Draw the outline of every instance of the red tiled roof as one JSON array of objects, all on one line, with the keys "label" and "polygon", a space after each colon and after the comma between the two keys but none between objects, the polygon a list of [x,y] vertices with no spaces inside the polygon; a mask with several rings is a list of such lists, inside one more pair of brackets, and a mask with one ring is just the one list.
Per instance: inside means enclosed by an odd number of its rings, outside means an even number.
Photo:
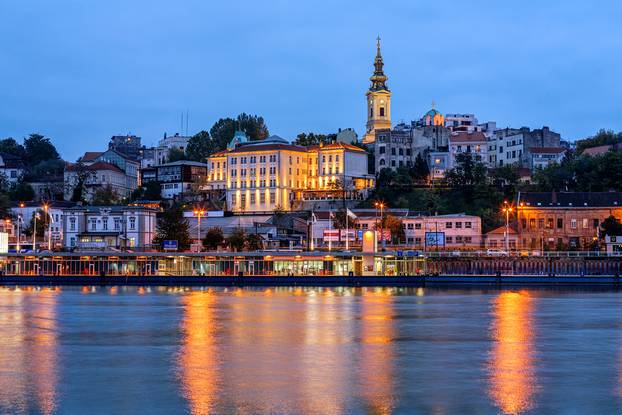
[{"label": "red tiled roof", "polygon": [[[106,170],[113,171],[121,173],[125,173],[118,166],[108,163],[100,161],[88,166],[85,166],[84,169],[90,171]],[[76,164],[67,163],[66,170],[71,171],[75,171],[78,169]]]},{"label": "red tiled roof", "polygon": [[486,136],[482,132],[476,131],[472,133],[462,132],[453,133],[449,138],[450,142],[454,143],[481,143],[487,141]]},{"label": "red tiled roof", "polygon": [[614,147],[613,145],[603,145],[601,146],[586,148],[582,153],[582,154],[592,156],[597,156],[606,153]]},{"label": "red tiled roof", "polygon": [[558,153],[556,154],[562,153],[566,151],[566,149],[562,147],[533,147],[529,150],[533,153],[539,154],[543,154]]},{"label": "red tiled roof", "polygon": [[228,152],[229,154],[240,153],[253,153],[261,151],[265,151],[286,150],[303,152],[307,149],[304,147],[291,144],[258,144],[256,145],[246,145],[238,147]]},{"label": "red tiled roof", "polygon": [[92,161],[103,154],[103,152],[85,152],[84,156],[81,157],[81,161],[85,161],[84,162],[88,161]]},{"label": "red tiled roof", "polygon": [[[320,146],[320,150],[346,149],[347,150],[362,152],[366,151],[358,147],[351,144],[350,144],[339,142],[334,142],[336,143],[327,144],[323,146]],[[317,149],[317,146],[308,146],[308,150],[310,150],[314,147],[313,150]]]}]

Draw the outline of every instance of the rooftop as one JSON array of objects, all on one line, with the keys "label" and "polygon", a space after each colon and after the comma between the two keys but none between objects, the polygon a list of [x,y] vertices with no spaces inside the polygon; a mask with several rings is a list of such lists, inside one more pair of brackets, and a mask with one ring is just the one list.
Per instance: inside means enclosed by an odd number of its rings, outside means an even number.
[{"label": "rooftop", "polygon": [[471,133],[464,132],[460,132],[454,133],[450,135],[449,139],[451,143],[485,143],[487,140],[485,135],[482,132],[476,131]]},{"label": "rooftop", "polygon": [[622,192],[520,192],[518,196],[518,204],[524,204],[525,207],[532,207],[553,208],[562,207],[566,208],[571,207],[579,208],[588,207],[600,207],[605,208],[618,207],[622,207]]}]

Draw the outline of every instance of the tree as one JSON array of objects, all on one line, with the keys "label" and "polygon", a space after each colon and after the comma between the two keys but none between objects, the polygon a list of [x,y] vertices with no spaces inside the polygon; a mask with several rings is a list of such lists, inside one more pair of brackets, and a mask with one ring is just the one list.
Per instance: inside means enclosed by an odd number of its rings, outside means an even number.
[{"label": "tree", "polygon": [[165,240],[176,240],[178,244],[178,249],[183,251],[189,249],[191,242],[189,232],[189,225],[183,214],[183,210],[180,205],[175,205],[163,212],[158,219],[157,224],[157,233],[153,243],[161,246]]},{"label": "tree", "polygon": [[68,186],[74,185],[72,189],[71,188],[72,195],[70,200],[73,202],[80,202],[84,201],[84,188],[89,179],[94,175],[93,171],[89,169],[87,165],[80,161],[79,161],[71,167],[76,174],[76,178],[75,183],[67,183]]},{"label": "tree", "polygon": [[237,228],[226,240],[227,244],[232,251],[239,251],[243,250],[245,244],[246,238],[245,232],[241,228]]},{"label": "tree", "polygon": [[327,134],[329,135],[322,134],[318,134],[311,132],[307,133],[302,133],[298,134],[296,139],[293,144],[303,146],[307,146],[324,144],[328,144],[336,139],[336,134]]},{"label": "tree", "polygon": [[3,219],[11,217],[10,200],[8,194],[4,193],[5,192],[0,192],[0,219]]},{"label": "tree", "polygon": [[210,129],[209,133],[212,138],[214,152],[221,151],[227,148],[227,146],[233,137],[238,126],[236,120],[229,118],[221,118]]},{"label": "tree", "polygon": [[31,167],[27,173],[25,179],[27,181],[44,181],[47,179],[52,178],[64,176],[63,175],[65,164],[62,160],[58,159],[51,159],[49,160],[45,160]]},{"label": "tree", "polygon": [[411,173],[414,179],[420,181],[428,179],[430,172],[429,168],[427,163],[420,153],[418,153],[415,159],[414,165]]},{"label": "tree", "polygon": [[405,235],[404,227],[402,220],[392,215],[388,214],[388,215],[384,216],[382,220],[382,229],[386,229],[390,230],[392,240],[399,242],[404,239]]},{"label": "tree", "polygon": [[23,181],[19,181],[9,192],[11,199],[17,201],[32,201],[35,197],[35,192],[31,185]]},{"label": "tree", "polygon": [[0,141],[0,152],[7,153],[24,158],[26,154],[24,147],[20,143],[19,145],[14,138],[10,137]]},{"label": "tree", "polygon": [[461,153],[456,156],[456,167],[446,173],[446,178],[451,187],[461,187],[474,186],[480,184],[484,184],[486,181],[486,168],[484,164],[478,161],[475,161],[471,153]]},{"label": "tree", "polygon": [[603,236],[607,235],[612,236],[622,236],[622,224],[619,219],[618,219],[612,215],[607,218],[601,223],[601,235]]},{"label": "tree", "polygon": [[246,243],[248,250],[253,251],[255,251],[263,249],[263,240],[261,236],[257,234],[248,234],[246,237]]},{"label": "tree", "polygon": [[622,142],[622,132],[615,133],[614,131],[610,130],[601,129],[592,137],[585,139],[577,141],[576,146],[577,153],[581,153],[587,148],[595,147],[605,145],[617,144]]},{"label": "tree", "polygon": [[174,162],[187,159],[186,158],[186,153],[182,150],[178,148],[174,147],[169,150],[167,158],[169,163],[170,162]]},{"label": "tree", "polygon": [[103,206],[117,204],[119,201],[119,197],[110,184],[106,186],[98,189],[94,192],[92,201],[92,205],[99,206]]},{"label": "tree", "polygon": [[37,209],[32,215],[29,225],[23,230],[26,235],[32,236],[34,230],[35,224],[35,216],[37,217],[36,224],[36,237],[44,237],[45,232],[48,228],[51,218],[43,209]]},{"label": "tree", "polygon": [[191,137],[188,142],[186,149],[186,155],[187,159],[200,162],[205,162],[209,156],[213,153],[213,144],[209,132],[203,130]]},{"label": "tree", "polygon": [[211,227],[207,232],[205,237],[202,242],[204,248],[212,251],[217,250],[217,248],[221,246],[224,240],[223,232],[220,227]]},{"label": "tree", "polygon": [[262,140],[269,136],[269,131],[264,121],[263,117],[255,115],[245,114],[247,113],[242,113],[237,116],[238,130],[245,131],[251,141]]},{"label": "tree", "polygon": [[59,154],[49,138],[42,136],[44,135],[36,134],[30,134],[30,136],[24,140],[25,156],[26,165],[29,167],[33,167],[44,161],[51,160],[59,160],[60,158]]},{"label": "tree", "polygon": [[161,186],[159,182],[155,181],[151,181],[146,183],[143,187],[144,190],[143,197],[146,200],[161,200]]}]

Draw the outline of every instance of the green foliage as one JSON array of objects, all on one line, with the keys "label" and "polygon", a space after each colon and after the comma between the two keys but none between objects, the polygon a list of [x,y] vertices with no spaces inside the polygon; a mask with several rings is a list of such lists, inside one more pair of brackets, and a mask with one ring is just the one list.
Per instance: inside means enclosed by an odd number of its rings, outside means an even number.
[{"label": "green foliage", "polygon": [[29,226],[25,227],[23,231],[25,235],[32,236],[35,226],[35,215],[37,219],[36,222],[36,233],[37,237],[43,237],[46,229],[48,228],[51,218],[43,209],[38,209],[32,214]]},{"label": "green foliage", "polygon": [[411,172],[411,176],[416,180],[422,181],[423,180],[427,180],[429,176],[430,172],[429,168],[427,163],[420,153],[418,153],[415,159],[414,165]]},{"label": "green foliage", "polygon": [[358,222],[356,218],[348,217],[345,209],[341,209],[333,213],[332,224],[333,224],[333,228],[338,229],[346,229],[346,217],[347,221],[348,229],[352,229],[355,228]]},{"label": "green foliage", "polygon": [[167,158],[169,163],[178,161],[182,160],[186,160],[186,153],[182,150],[174,147],[169,150]]},{"label": "green foliage", "polygon": [[35,197],[35,192],[31,185],[23,181],[19,181],[15,186],[13,186],[9,193],[12,200],[19,201],[32,201]]},{"label": "green foliage", "polygon": [[618,236],[622,235],[622,224],[619,219],[618,219],[612,215],[607,218],[601,223],[601,234],[604,238],[605,235],[614,236]]},{"label": "green foliage", "polygon": [[24,148],[20,143],[19,145],[14,138],[10,137],[0,141],[0,152],[12,154],[23,158],[27,154]]},{"label": "green foliage", "polygon": [[590,148],[605,145],[609,145],[613,144],[622,143],[622,132],[615,133],[611,130],[600,129],[596,135],[590,138],[585,139],[577,141],[576,146],[577,152],[579,153],[583,152],[586,148]]},{"label": "green foliage", "polygon": [[44,161],[53,160],[59,160],[60,158],[59,154],[49,138],[42,136],[44,135],[36,134],[30,134],[30,136],[24,140],[25,157],[25,161],[28,168],[31,168]]},{"label": "green foliage", "polygon": [[119,203],[120,199],[116,192],[115,192],[110,184],[106,186],[98,189],[94,192],[92,201],[92,205],[97,206],[101,206],[114,205]]},{"label": "green foliage", "polygon": [[205,131],[201,131],[192,137],[191,137],[188,143],[186,150],[186,155],[187,159],[199,162],[206,162],[207,158],[214,152],[214,145],[209,132]]},{"label": "green foliage", "polygon": [[222,229],[218,227],[213,227],[208,230],[202,242],[204,249],[215,251],[224,242],[224,238]]},{"label": "green foliage", "polygon": [[65,164],[62,160],[58,159],[51,159],[42,161],[36,165],[31,167],[25,176],[25,181],[37,181],[41,180],[44,181],[48,179],[58,177],[62,177],[63,175]]},{"label": "green foliage", "polygon": [[332,142],[336,139],[336,134],[327,134],[329,135],[321,134],[317,134],[312,132],[306,133],[302,133],[298,134],[296,139],[293,144],[303,146],[307,146],[324,144],[328,144]]},{"label": "green foliage", "polygon": [[264,120],[261,116],[251,115],[244,113],[240,113],[236,119],[229,118],[219,119],[211,128],[209,132],[212,139],[212,147],[211,151],[215,152],[224,150],[233,137],[236,130],[240,130],[245,131],[251,141],[265,139],[269,134],[268,128],[265,124]]},{"label": "green foliage", "polygon": [[174,205],[169,209],[165,210],[158,219],[157,224],[157,233],[153,243],[162,246],[164,240],[177,240],[179,250],[188,250],[191,243],[189,232],[189,226],[187,221],[183,215],[183,209],[178,205]]},{"label": "green foliage", "polygon": [[241,228],[237,228],[226,240],[227,244],[232,251],[239,251],[243,250],[246,240],[246,234]]},{"label": "green foliage", "polygon": [[0,192],[0,219],[3,219],[11,217],[10,200],[9,196],[8,194],[4,192]]},{"label": "green foliage", "polygon": [[248,234],[246,237],[246,243],[248,250],[253,251],[255,251],[263,249],[263,240],[260,235],[256,234]]},{"label": "green foliage", "polygon": [[161,200],[161,186],[159,182],[155,181],[151,181],[146,183],[143,187],[144,190],[143,197],[146,200]]}]

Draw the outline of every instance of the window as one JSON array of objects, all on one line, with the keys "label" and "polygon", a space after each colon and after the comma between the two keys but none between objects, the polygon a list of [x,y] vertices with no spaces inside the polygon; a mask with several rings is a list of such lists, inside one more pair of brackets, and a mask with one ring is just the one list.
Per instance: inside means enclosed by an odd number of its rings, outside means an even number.
[{"label": "window", "polygon": [[120,228],[120,218],[114,218],[114,228],[115,230],[119,230]]},{"label": "window", "polygon": [[380,107],[380,116],[383,117],[385,116],[385,109],[384,107]]},{"label": "window", "polygon": [[255,193],[251,193],[250,198],[250,204],[253,205],[256,203],[256,197]]},{"label": "window", "polygon": [[571,229],[577,229],[577,220],[573,218],[572,220],[571,218],[571,222],[570,225]]},{"label": "window", "polygon": [[136,218],[134,217],[130,217],[129,220],[129,229],[131,230],[135,230],[136,226]]},{"label": "window", "polygon": [[557,229],[563,229],[563,219],[561,218],[557,218]]},{"label": "window", "polygon": [[453,238],[452,236],[448,236],[447,238],[446,236],[446,243],[449,244],[453,243]]},{"label": "window", "polygon": [[417,245],[421,245],[421,239],[420,237],[416,237],[415,240],[415,244]]},{"label": "window", "polygon": [[599,226],[599,219],[595,218],[594,220],[593,218],[593,226],[594,228],[598,228]]},{"label": "window", "polygon": [[530,229],[535,229],[536,225],[536,223],[535,218],[531,218],[529,221],[529,225]]},{"label": "window", "polygon": [[455,227],[457,229],[461,229],[462,227],[462,222],[456,222]]},{"label": "window", "polygon": [[91,226],[91,230],[96,230],[96,226],[97,222],[96,218],[92,218],[91,220],[90,218]]},{"label": "window", "polygon": [[544,227],[544,218],[540,218],[539,220],[538,218],[538,227],[539,229],[543,229]]},{"label": "window", "polygon": [[549,229],[553,229],[553,226],[554,222],[553,218],[548,218],[547,220],[547,224],[546,228]]},{"label": "window", "polygon": [[445,225],[446,229],[450,229],[453,228],[453,223],[451,222],[446,222]]},{"label": "window", "polygon": [[70,217],[70,229],[71,231],[75,231],[76,227],[76,218],[72,217],[71,219]]},{"label": "window", "polygon": [[587,229],[589,225],[588,226],[588,222],[589,222],[587,218],[584,218],[582,221],[582,225],[583,229]]},{"label": "window", "polygon": [[243,208],[243,210],[246,206],[246,194],[241,194],[240,196],[240,200],[241,208]]},{"label": "window", "polygon": [[391,155],[395,156],[396,155],[396,151],[395,148],[391,148]]},{"label": "window", "polygon": [[265,193],[261,192],[263,193],[260,193],[260,202],[261,204],[265,204],[266,200]]},{"label": "window", "polygon": [[407,224],[407,229],[411,230],[414,229],[414,224],[410,223]]},{"label": "window", "polygon": [[379,154],[385,154],[386,150],[387,149],[383,146],[382,146],[380,147],[379,148]]},{"label": "window", "polygon": [[415,223],[415,229],[420,230],[422,228],[422,224],[420,223]]},{"label": "window", "polygon": [[103,231],[104,230],[108,230],[108,218],[106,217],[104,218],[102,218]]},{"label": "window", "polygon": [[276,203],[276,197],[275,193],[271,192],[270,195],[270,203],[272,204]]},{"label": "window", "polygon": [[[472,227],[472,222],[465,222],[465,228],[471,229]],[[523,220],[524,222],[524,219]]]}]

